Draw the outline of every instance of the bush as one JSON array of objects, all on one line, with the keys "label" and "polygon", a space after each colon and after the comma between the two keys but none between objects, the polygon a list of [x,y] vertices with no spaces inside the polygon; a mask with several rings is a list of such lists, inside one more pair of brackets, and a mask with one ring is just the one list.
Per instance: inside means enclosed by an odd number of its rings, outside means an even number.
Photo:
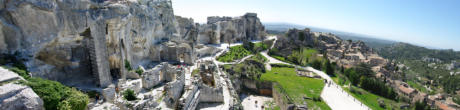
[{"label": "bush", "polygon": [[84,94],[83,93],[79,91],[74,88],[72,88],[68,93],[65,100],[62,102],[68,102],[68,103],[73,110],[85,110],[89,102],[88,98],[89,99],[88,95]]},{"label": "bush", "polygon": [[417,102],[416,101],[414,110],[429,110],[429,106],[427,105],[425,101],[421,102]]},{"label": "bush", "polygon": [[132,69],[132,68],[129,61],[126,59],[125,60],[125,68],[129,71],[133,70]]},{"label": "bush", "polygon": [[137,99],[133,90],[132,89],[128,89],[126,90],[122,93],[124,98],[129,101],[132,101]]},{"label": "bush", "polygon": [[53,110],[69,108],[69,107],[73,109],[74,110],[85,110],[88,103],[89,103],[89,99],[87,95],[75,89],[70,88],[65,86],[58,82],[39,78],[29,78],[28,81],[21,81],[21,83],[31,87],[35,93],[37,93],[44,102],[44,105],[45,109],[49,110]]},{"label": "bush", "polygon": [[71,110],[72,108],[70,104],[71,103],[66,100],[65,100],[63,101],[57,105],[57,109],[60,110]]},{"label": "bush", "polygon": [[458,104],[460,105],[460,95],[457,95],[453,97],[453,101]]},{"label": "bush", "polygon": [[144,71],[140,68],[138,68],[135,72],[140,75],[142,75],[142,74]]},{"label": "bush", "polygon": [[313,60],[312,64],[311,64],[313,68],[320,70],[321,70],[322,67],[321,64],[322,66],[321,61],[314,59],[316,60]]},{"label": "bush", "polygon": [[291,68],[295,68],[295,67],[291,65],[285,64],[275,63],[277,64],[270,64],[270,66],[275,67],[284,67]]}]

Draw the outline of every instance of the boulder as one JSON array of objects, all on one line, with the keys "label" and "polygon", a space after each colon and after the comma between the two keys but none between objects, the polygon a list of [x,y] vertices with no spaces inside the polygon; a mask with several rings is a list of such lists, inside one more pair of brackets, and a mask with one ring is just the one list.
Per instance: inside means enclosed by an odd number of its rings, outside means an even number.
[{"label": "boulder", "polygon": [[128,71],[126,77],[126,78],[131,79],[139,79],[140,78],[139,74],[134,71]]},{"label": "boulder", "polygon": [[106,102],[107,101],[113,103],[115,99],[116,96],[115,85],[112,84],[110,85],[106,88],[102,90],[102,94]]},{"label": "boulder", "polygon": [[125,81],[127,82],[122,85],[122,90],[124,90],[129,89],[134,90],[135,93],[139,93],[141,91],[142,87],[142,83],[141,79],[137,79],[135,80],[131,80]]},{"label": "boulder", "polygon": [[0,110],[43,110],[43,102],[37,94],[29,87],[21,85],[9,83],[4,85],[0,86]]}]

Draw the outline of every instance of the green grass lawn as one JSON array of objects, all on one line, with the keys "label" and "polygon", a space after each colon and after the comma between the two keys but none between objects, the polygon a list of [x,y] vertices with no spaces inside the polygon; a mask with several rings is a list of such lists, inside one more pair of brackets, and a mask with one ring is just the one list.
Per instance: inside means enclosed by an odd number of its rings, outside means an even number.
[{"label": "green grass lawn", "polygon": [[[349,88],[344,87],[342,88],[346,91],[361,102],[366,105],[373,110],[392,110],[393,107],[396,110],[398,110],[401,103],[396,102],[396,101],[385,98],[371,93],[364,90],[360,88],[354,87],[355,89],[356,90],[360,92],[362,94],[356,93],[351,92]],[[380,107],[377,99],[383,99],[386,106],[385,108]]]},{"label": "green grass lawn", "polygon": [[266,61],[267,63],[268,59],[259,53],[255,54],[254,56],[250,57],[250,59],[265,63]]},{"label": "green grass lawn", "polygon": [[249,55],[251,54],[253,54],[242,46],[244,45],[237,45],[239,46],[234,46],[230,47],[230,50],[217,58],[218,61],[223,62],[231,62],[238,59],[244,58],[244,57]]},{"label": "green grass lawn", "polygon": [[[285,88],[287,95],[292,98],[295,103],[301,103],[305,100],[303,98],[304,96],[312,98],[319,97],[324,86],[323,80],[297,76],[295,72],[295,68],[287,68],[285,67],[281,68],[277,67],[273,67],[271,71],[269,71],[261,76],[260,80],[277,82],[284,88]],[[308,107],[313,109],[330,110],[329,106],[323,101],[320,101],[306,100],[308,104]]]},{"label": "green grass lawn", "polygon": [[420,84],[413,81],[407,81],[407,82],[410,86],[411,87],[415,88],[420,91],[426,93],[428,93],[426,88],[421,85]]}]

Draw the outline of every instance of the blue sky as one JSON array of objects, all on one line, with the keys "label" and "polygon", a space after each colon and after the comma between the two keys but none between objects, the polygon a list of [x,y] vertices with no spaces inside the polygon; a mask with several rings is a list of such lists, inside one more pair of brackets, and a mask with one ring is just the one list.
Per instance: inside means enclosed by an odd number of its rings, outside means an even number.
[{"label": "blue sky", "polygon": [[460,0],[172,0],[175,14],[186,17],[192,17],[196,22],[205,23],[207,16],[240,16],[247,12],[253,12],[257,13],[262,22],[284,22],[330,29],[370,35],[380,38],[406,42],[429,47],[448,49],[460,50]]}]

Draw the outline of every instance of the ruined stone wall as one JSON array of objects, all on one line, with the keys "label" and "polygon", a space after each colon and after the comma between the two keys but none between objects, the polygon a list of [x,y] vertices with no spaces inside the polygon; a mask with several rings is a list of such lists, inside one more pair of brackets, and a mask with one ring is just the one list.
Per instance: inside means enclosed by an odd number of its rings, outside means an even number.
[{"label": "ruined stone wall", "polygon": [[276,104],[277,105],[281,108],[279,109],[286,110],[292,110],[295,106],[289,98],[286,93],[284,93],[283,89],[276,86],[280,86],[275,84],[274,83],[273,92],[273,98]]},{"label": "ruined stone wall", "polygon": [[205,84],[201,83],[202,84],[199,84],[200,95],[205,96],[207,97],[200,97],[200,103],[220,103],[224,102],[223,92],[223,88],[221,86],[219,87],[211,87]]}]

